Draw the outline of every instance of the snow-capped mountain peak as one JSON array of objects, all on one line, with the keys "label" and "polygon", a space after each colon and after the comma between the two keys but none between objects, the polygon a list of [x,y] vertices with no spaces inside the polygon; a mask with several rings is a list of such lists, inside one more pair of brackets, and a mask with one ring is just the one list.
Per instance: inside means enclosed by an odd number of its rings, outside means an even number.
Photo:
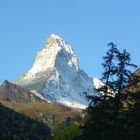
[{"label": "snow-capped mountain peak", "polygon": [[52,34],[47,38],[46,47],[51,46],[56,46],[54,45],[63,46],[64,43],[65,45],[65,41],[57,35],[53,34]]},{"label": "snow-capped mountain peak", "polygon": [[50,69],[54,67],[55,67],[56,61],[57,56],[59,55],[63,55],[63,59],[64,58],[66,62],[67,60],[66,64],[67,62],[72,68],[72,66],[76,68],[78,71],[79,65],[79,63],[75,54],[71,47],[67,44],[66,44],[64,40],[58,36],[53,34],[51,34],[48,38],[46,43],[45,48],[43,48],[40,52],[39,51],[35,60],[35,62],[32,68],[29,72],[29,75],[41,72],[42,71],[44,71],[50,68]]},{"label": "snow-capped mountain peak", "polygon": [[39,52],[38,52],[34,63],[32,68],[24,75],[14,82],[17,84],[21,86],[30,90],[35,91],[39,94],[40,94],[48,101],[61,103],[68,106],[80,108],[84,108],[88,105],[88,101],[86,99],[84,94],[82,93],[96,94],[95,90],[94,92],[94,87],[92,78],[89,78],[86,73],[82,71],[79,67],[79,62],[76,56],[76,55],[70,45],[65,42],[62,38],[57,35],[53,34],[51,34],[47,39],[47,41],[44,48]]}]

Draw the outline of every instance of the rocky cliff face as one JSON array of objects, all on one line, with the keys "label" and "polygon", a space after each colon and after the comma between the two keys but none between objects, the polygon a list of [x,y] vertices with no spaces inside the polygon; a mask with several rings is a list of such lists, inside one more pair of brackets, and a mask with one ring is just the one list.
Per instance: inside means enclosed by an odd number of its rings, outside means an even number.
[{"label": "rocky cliff face", "polygon": [[31,92],[20,87],[7,81],[5,81],[0,87],[0,99],[6,101],[11,101],[19,103],[24,103],[39,102],[44,102],[44,100],[35,95]]},{"label": "rocky cliff face", "polygon": [[43,96],[44,97],[46,101],[61,103],[68,106],[78,108],[84,108],[88,105],[88,101],[86,100],[85,95],[84,93],[93,94],[97,94],[94,90],[94,88],[93,79],[88,77],[86,73],[79,68],[79,63],[75,53],[74,52],[70,45],[67,44],[63,39],[56,35],[52,34],[48,38],[45,46],[37,55],[34,63],[32,68],[24,75],[15,81],[16,84],[29,90],[33,92],[39,96]]}]

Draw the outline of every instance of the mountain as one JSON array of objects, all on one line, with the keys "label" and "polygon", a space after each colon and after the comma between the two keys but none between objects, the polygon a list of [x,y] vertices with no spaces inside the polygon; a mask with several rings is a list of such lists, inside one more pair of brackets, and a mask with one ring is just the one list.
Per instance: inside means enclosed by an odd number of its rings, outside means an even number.
[{"label": "mountain", "polygon": [[103,82],[97,78],[93,78],[93,81],[95,89],[98,89],[104,86]]},{"label": "mountain", "polygon": [[21,114],[6,107],[0,103],[0,140],[48,140],[50,136],[50,129],[45,125],[44,125],[41,123],[30,118],[25,115]]},{"label": "mountain", "polygon": [[46,101],[42,99],[33,93],[25,89],[20,87],[15,84],[10,83],[9,81],[5,80],[3,84],[0,87],[0,99],[3,100],[7,101],[11,101],[19,103],[25,103],[38,102],[42,102]]},{"label": "mountain", "polygon": [[68,119],[66,118],[73,118],[78,115],[81,114],[81,111],[76,109],[70,108],[60,104],[52,103],[42,102],[26,103],[20,103],[4,101],[0,101],[4,106],[9,108],[13,110],[29,117],[32,118],[32,119],[42,123],[51,129],[54,129],[64,121]]},{"label": "mountain", "polygon": [[93,94],[97,94],[94,89],[94,86],[93,79],[89,77],[86,73],[79,68],[79,62],[77,58],[75,53],[69,44],[66,43],[63,39],[56,35],[52,34],[48,37],[48,38],[44,48],[37,54],[35,61],[31,69],[25,74],[16,80],[15,83],[16,84],[40,96],[40,95],[44,97],[46,101],[60,103],[71,107],[84,109],[88,104],[88,101],[86,100],[85,95],[84,93]]}]

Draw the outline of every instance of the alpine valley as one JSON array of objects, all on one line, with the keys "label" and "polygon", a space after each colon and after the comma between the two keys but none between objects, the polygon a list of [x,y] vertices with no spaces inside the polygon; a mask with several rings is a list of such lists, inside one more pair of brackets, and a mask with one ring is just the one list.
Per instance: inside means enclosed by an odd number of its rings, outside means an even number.
[{"label": "alpine valley", "polygon": [[[79,67],[79,62],[77,58],[75,53],[69,44],[66,43],[63,39],[56,35],[51,34],[48,38],[44,48],[37,54],[35,61],[31,69],[26,73],[12,83],[6,80],[4,82],[0,87],[0,117],[0,124],[3,124],[0,130],[0,139],[7,139],[15,138],[19,137],[19,139],[32,139],[32,138],[43,137],[47,138],[52,132],[50,134],[50,130],[54,130],[58,127],[62,125],[66,125],[74,119],[78,115],[83,116],[82,110],[88,106],[89,102],[86,98],[86,94],[93,95],[98,95],[94,88],[98,88],[104,84],[96,78],[91,78],[83,71]],[[26,127],[32,128],[29,134],[25,136],[26,131]],[[16,126],[19,122],[21,125]],[[33,137],[30,138],[30,133]]]},{"label": "alpine valley", "polygon": [[[33,65],[31,69],[12,83],[6,80],[4,82],[0,87],[0,140],[93,140],[93,138],[96,140],[100,139],[103,140],[107,138],[112,140],[117,138],[117,140],[122,139],[137,139],[139,136],[139,132],[140,120],[139,122],[140,90],[139,82],[140,68],[136,71],[128,81],[133,85],[128,85],[123,89],[117,93],[110,86],[106,85],[107,89],[105,96],[107,98],[102,98],[103,92],[99,93],[99,89],[105,85],[97,78],[90,78],[84,71],[80,69],[78,59],[74,51],[69,44],[66,43],[62,38],[52,33],[47,39],[45,46],[40,52],[38,52]],[[124,57],[125,50],[122,54],[118,49],[116,57],[112,60],[125,60],[123,59],[117,59]],[[91,95],[90,98],[95,97],[90,104],[86,95]],[[129,71],[126,70],[120,72],[121,76],[124,71],[127,75]],[[117,71],[113,69],[112,71],[120,76]],[[112,48],[111,51],[111,56],[108,52],[106,53],[112,57]],[[121,61],[124,67],[124,61]],[[111,66],[114,68],[114,62]],[[129,59],[129,54],[125,56],[128,57]],[[118,70],[121,68],[117,66]],[[134,81],[136,75],[137,79]],[[128,78],[122,77],[126,80]],[[118,115],[114,114],[117,112]],[[107,56],[106,58],[111,58]],[[114,51],[113,45],[112,47]]]},{"label": "alpine valley", "polygon": [[[89,102],[86,98],[86,94],[93,95],[98,95],[95,89],[103,85],[101,81],[96,78],[90,78],[84,71],[79,68],[79,62],[77,58],[75,53],[69,44],[66,43],[63,39],[56,35],[52,34],[48,37],[45,46],[37,55],[34,63],[32,67],[29,71],[19,78],[12,83],[6,80],[4,82],[0,87],[0,122],[1,126],[0,131],[0,139],[9,139],[13,140],[28,139],[38,139],[44,140],[49,139],[51,133],[53,135],[53,130],[69,124],[69,122],[73,122],[73,119],[80,115],[80,117],[84,115],[82,111],[88,106]],[[29,131],[26,130],[28,126]]]}]

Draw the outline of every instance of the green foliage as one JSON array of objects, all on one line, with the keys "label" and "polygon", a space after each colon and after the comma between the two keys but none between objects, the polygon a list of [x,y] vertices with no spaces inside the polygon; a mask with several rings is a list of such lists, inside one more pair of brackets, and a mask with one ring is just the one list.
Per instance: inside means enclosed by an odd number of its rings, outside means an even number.
[{"label": "green foliage", "polygon": [[[113,43],[109,43],[110,48],[109,50],[104,58],[104,64],[103,62],[104,71],[102,75],[102,80],[104,81],[105,85],[99,89],[100,93],[100,96],[87,96],[92,101],[86,111],[81,114],[83,115],[78,115],[74,118],[68,118],[55,129],[52,133],[51,139],[54,140],[140,140],[140,83],[140,77],[135,74],[131,73],[131,67],[136,68],[136,66],[130,63],[130,54],[125,51],[120,52],[117,48]],[[49,134],[50,132],[48,128],[40,123],[20,114],[9,109],[0,104],[0,140],[45,140],[49,139]],[[45,119],[47,114],[42,114],[40,118],[36,118],[42,122],[42,118]],[[54,115],[50,121],[50,125],[54,124],[55,119]]]},{"label": "green foliage", "polygon": [[21,115],[21,114],[14,111],[8,108],[7,108],[1,104],[0,105],[0,140],[34,140],[47,140],[49,137],[50,130],[47,127],[40,123],[34,120],[33,120],[26,116]]},{"label": "green foliage", "polygon": [[54,136],[53,136],[52,140],[71,140],[75,138],[79,133],[79,131],[80,131],[78,126],[75,124],[71,124],[70,126],[59,130],[60,131],[55,132]]},{"label": "green foliage", "polygon": [[91,101],[91,102],[87,110],[87,114],[86,121],[82,129],[82,132],[80,138],[79,136],[79,140],[133,140],[139,140],[140,138],[140,92],[138,93],[133,93],[129,90],[126,89],[130,87],[132,88],[135,85],[139,86],[140,78],[131,72],[132,68],[136,68],[136,66],[135,65],[130,63],[130,54],[126,52],[126,50],[120,52],[117,48],[113,43],[108,43],[111,47],[104,58],[104,62],[103,64],[104,70],[102,80],[104,81],[105,85],[100,89],[99,90],[101,94],[100,96],[88,96],[88,97]]},{"label": "green foliage", "polygon": [[69,118],[61,124],[59,126],[54,132],[53,137],[52,135],[52,140],[77,140],[77,139],[79,136],[81,132],[80,126],[83,120],[84,119],[80,116],[77,116],[73,119]]}]

